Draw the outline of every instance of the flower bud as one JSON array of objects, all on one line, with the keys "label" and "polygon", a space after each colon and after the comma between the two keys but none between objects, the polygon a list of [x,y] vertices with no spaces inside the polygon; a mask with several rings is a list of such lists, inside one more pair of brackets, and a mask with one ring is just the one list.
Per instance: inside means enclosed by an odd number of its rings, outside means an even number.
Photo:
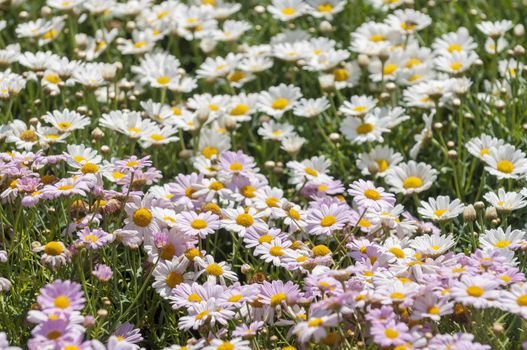
[{"label": "flower bud", "polygon": [[485,211],[485,218],[486,220],[491,221],[497,219],[498,217],[496,209],[493,207],[487,207]]},{"label": "flower bud", "polygon": [[463,213],[463,219],[468,222],[476,221],[477,215],[476,211],[473,205],[469,205],[465,207]]}]

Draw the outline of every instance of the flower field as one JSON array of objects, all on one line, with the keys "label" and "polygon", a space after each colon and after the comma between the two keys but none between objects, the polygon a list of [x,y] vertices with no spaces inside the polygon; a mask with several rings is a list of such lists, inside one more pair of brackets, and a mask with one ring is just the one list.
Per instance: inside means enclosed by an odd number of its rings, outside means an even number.
[{"label": "flower field", "polygon": [[527,0],[243,0],[0,0],[0,350],[125,350],[148,349],[185,350],[372,350],[456,350],[527,349],[527,153],[527,88],[525,60]]}]

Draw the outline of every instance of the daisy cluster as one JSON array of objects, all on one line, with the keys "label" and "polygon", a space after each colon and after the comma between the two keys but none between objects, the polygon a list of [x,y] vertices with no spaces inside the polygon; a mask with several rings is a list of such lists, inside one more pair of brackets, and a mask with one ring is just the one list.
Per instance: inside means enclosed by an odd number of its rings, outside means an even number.
[{"label": "daisy cluster", "polygon": [[496,6],[468,1],[470,10],[457,1],[349,0],[282,0],[229,2],[221,0],[48,0],[44,1],[0,0],[0,283],[0,349],[57,350],[110,350],[163,349],[169,350],[422,349],[527,349],[527,312],[526,253],[527,161],[524,132],[527,128],[524,69],[525,4],[517,0]]}]

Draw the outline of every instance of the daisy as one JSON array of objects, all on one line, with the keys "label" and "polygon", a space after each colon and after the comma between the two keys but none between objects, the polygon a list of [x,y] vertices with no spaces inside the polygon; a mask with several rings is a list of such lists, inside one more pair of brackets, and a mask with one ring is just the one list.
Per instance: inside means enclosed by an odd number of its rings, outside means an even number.
[{"label": "daisy", "polygon": [[306,12],[308,8],[306,4],[301,0],[272,0],[271,5],[267,6],[267,11],[272,14],[274,18],[283,21],[288,21],[292,20],[301,16]]},{"label": "daisy", "polygon": [[363,175],[370,175],[370,169],[374,169],[377,176],[382,177],[386,176],[387,170],[391,167],[395,166],[404,159],[403,158],[402,155],[387,146],[377,145],[368,153],[361,153],[358,157],[356,163],[358,167],[361,171]]},{"label": "daisy", "polygon": [[449,55],[455,52],[469,52],[473,51],[477,48],[477,44],[474,40],[470,35],[469,31],[464,27],[459,27],[456,32],[451,32],[444,34],[440,37],[435,39],[434,44],[433,42],[432,47],[437,55]]},{"label": "daisy", "polygon": [[525,157],[525,153],[520,150],[515,149],[513,145],[506,144],[495,148],[491,148],[490,153],[484,156],[483,158],[486,163],[485,170],[501,179],[509,178],[510,179],[516,179],[524,175],[527,171],[527,160]]},{"label": "daisy", "polygon": [[330,20],[332,19],[334,15],[343,11],[345,6],[345,1],[339,0],[307,0],[307,2],[310,7],[311,12],[309,12],[313,17],[318,18],[324,18]]},{"label": "daisy", "polygon": [[444,72],[452,74],[459,74],[464,72],[470,68],[478,58],[476,54],[472,52],[457,51],[447,56],[440,56],[435,59],[435,64],[437,69]]},{"label": "daisy", "polygon": [[431,17],[421,12],[411,9],[407,9],[403,10],[397,10],[386,18],[385,23],[393,28],[397,28],[402,32],[408,35],[421,30],[429,26],[432,22]]},{"label": "daisy", "polygon": [[267,225],[263,220],[265,213],[259,212],[254,208],[250,208],[246,211],[241,207],[234,209],[222,209],[222,227],[230,231],[238,233],[239,236],[243,238],[245,234],[249,231],[264,232],[268,229]]},{"label": "daisy", "polygon": [[294,127],[287,123],[278,123],[273,120],[263,124],[256,132],[266,140],[273,140],[280,141],[289,136],[294,135]]},{"label": "daisy", "polygon": [[500,227],[496,229],[485,230],[485,233],[479,237],[480,246],[484,249],[502,249],[506,248],[511,249],[515,249],[520,242],[525,238],[525,232],[516,229],[512,230],[511,226],[508,226],[505,231]]},{"label": "daisy", "polygon": [[270,243],[264,242],[258,245],[254,251],[254,255],[259,257],[263,260],[268,263],[272,263],[276,266],[282,266],[282,258],[286,255],[290,254],[289,249],[292,243],[288,240],[283,241],[278,237],[274,237]]},{"label": "daisy", "polygon": [[358,117],[366,114],[375,108],[377,101],[372,97],[364,95],[359,96],[352,96],[350,101],[345,101],[339,109],[339,111],[348,116],[354,116]]},{"label": "daisy", "polygon": [[445,298],[441,298],[433,293],[424,293],[415,298],[413,306],[413,310],[411,318],[417,320],[425,318],[428,318],[437,322],[439,322],[442,316],[454,313],[454,303],[449,301]]},{"label": "daisy", "polygon": [[490,154],[490,149],[494,148],[498,148],[506,143],[505,141],[485,134],[481,134],[480,136],[470,139],[465,146],[471,155],[478,158],[484,161],[484,156]]},{"label": "daisy", "polygon": [[450,196],[439,196],[436,198],[429,198],[428,202],[422,201],[421,205],[418,209],[419,214],[423,217],[429,219],[436,221],[447,221],[452,219],[456,217],[463,212],[464,206],[458,198],[450,202]]},{"label": "daisy", "polygon": [[378,23],[369,21],[371,22],[366,22],[359,26],[356,31],[351,34],[351,45],[350,50],[354,52],[361,53],[371,56],[378,56],[381,51],[388,50],[394,43],[401,41],[401,31],[398,30],[384,23]]},{"label": "daisy", "polygon": [[78,242],[83,244],[87,249],[97,250],[103,247],[112,241],[113,241],[113,235],[108,234],[108,233],[101,229],[90,230],[90,228],[86,227],[78,233],[78,238],[79,236]]},{"label": "daisy", "polygon": [[181,283],[189,283],[192,279],[192,273],[186,273],[186,269],[190,261],[183,256],[169,260],[164,260],[159,262],[154,269],[153,274],[155,280],[152,285],[159,295],[164,298],[168,298],[172,294],[172,290]]},{"label": "daisy", "polygon": [[281,84],[282,85],[270,87],[268,91],[261,92],[258,105],[261,112],[268,114],[275,118],[281,118],[284,113],[292,109],[296,106],[297,102],[302,96],[302,94],[299,88],[293,85],[289,85]]},{"label": "daisy", "polygon": [[200,257],[195,257],[194,262],[196,263],[200,270],[195,276],[196,280],[201,274],[205,273],[207,276],[207,280],[211,283],[216,283],[217,279],[222,285],[226,285],[226,280],[234,281],[238,281],[238,277],[236,273],[232,271],[230,266],[225,262],[214,263],[214,257],[207,255],[204,259]]},{"label": "daisy", "polygon": [[289,136],[282,139],[280,148],[288,153],[289,155],[294,156],[298,154],[300,150],[307,140],[304,138],[300,136],[293,134]]},{"label": "daisy", "polygon": [[226,325],[230,319],[234,317],[234,312],[230,310],[220,308],[215,299],[210,299],[207,301],[201,301],[203,302],[193,304],[189,309],[189,315],[179,318],[178,327],[183,330],[198,329],[204,325],[209,324],[213,326],[217,323],[222,325]]},{"label": "daisy", "polygon": [[42,310],[62,312],[81,310],[84,308],[85,300],[80,284],[67,280],[63,281],[58,279],[40,289],[39,295],[37,298],[37,302]]},{"label": "daisy", "polygon": [[337,326],[338,322],[338,314],[330,313],[326,315],[318,315],[314,314],[304,322],[297,323],[292,330],[293,334],[297,335],[298,340],[302,343],[306,343],[311,339],[318,343],[328,335],[328,328]]},{"label": "daisy", "polygon": [[511,286],[510,290],[506,291],[502,291],[499,300],[500,302],[499,307],[507,310],[514,313],[519,314],[524,318],[527,318],[527,285],[524,283],[519,283]]},{"label": "daisy", "polygon": [[32,125],[28,127],[23,121],[18,119],[7,125],[9,126],[6,135],[5,142],[10,143],[15,143],[18,149],[23,149],[28,151],[38,143],[39,139],[34,127]]},{"label": "daisy", "polygon": [[221,169],[222,173],[226,178],[230,178],[233,176],[237,176],[242,175],[247,176],[253,173],[252,172],[257,170],[253,157],[247,155],[240,151],[235,152],[231,151],[226,151],[220,155],[218,163]]},{"label": "daisy", "polygon": [[203,350],[251,350],[250,343],[248,340],[242,340],[242,338],[233,338],[228,340],[213,339],[208,346],[204,347]]},{"label": "daisy", "polygon": [[501,293],[497,290],[500,282],[488,276],[474,276],[462,275],[460,281],[454,282],[451,288],[451,294],[455,299],[457,301],[467,305],[471,305],[477,308],[484,308],[493,306],[496,301],[499,297]]},{"label": "daisy", "polygon": [[368,67],[370,74],[371,79],[376,82],[397,80],[403,70],[407,64],[407,57],[405,53],[401,51],[396,51],[391,53],[387,60],[383,62],[379,59],[374,60]]},{"label": "daisy", "polygon": [[336,89],[339,90],[346,88],[350,88],[356,86],[360,79],[361,75],[361,70],[356,60],[351,62],[346,62],[339,67],[334,68],[332,73],[332,77],[333,83]]},{"label": "daisy", "polygon": [[323,156],[315,156],[301,162],[293,161],[289,161],[286,165],[292,172],[290,180],[291,183],[296,185],[297,189],[300,189],[308,181],[319,183],[324,183],[330,181],[332,178],[327,173],[331,163]]},{"label": "daisy", "polygon": [[202,155],[208,159],[212,159],[214,157],[218,157],[221,153],[230,149],[231,142],[229,135],[216,132],[212,129],[204,128],[200,130],[200,136],[198,145],[198,149],[201,155]]},{"label": "daisy", "polygon": [[311,235],[332,235],[333,231],[342,230],[349,221],[349,209],[347,205],[334,203],[330,205],[322,204],[319,208],[315,207],[308,210],[306,221],[307,224],[306,229]]},{"label": "daisy", "polygon": [[350,189],[348,190],[348,194],[354,197],[354,202],[361,207],[368,208],[375,210],[379,210],[384,207],[388,206],[389,208],[395,204],[395,197],[392,193],[385,192],[384,188],[380,187],[375,187],[372,181],[359,180],[354,182],[350,185]]},{"label": "daisy", "polygon": [[262,304],[270,306],[274,308],[279,306],[283,304],[291,305],[295,304],[298,299],[301,295],[300,289],[296,284],[291,281],[284,282],[280,280],[275,280],[270,282],[264,281],[260,286],[259,300]]},{"label": "daisy", "polygon": [[424,191],[430,188],[437,177],[437,171],[427,164],[423,163],[418,163],[414,161],[410,161],[407,163],[402,163],[388,170],[385,179],[386,183],[391,186],[390,190],[396,193],[401,193],[408,195]]},{"label": "daisy", "polygon": [[513,27],[513,23],[509,20],[502,20],[494,22],[489,21],[485,21],[478,24],[476,26],[482,33],[494,39],[496,39],[502,36]]},{"label": "daisy", "polygon": [[454,246],[456,243],[452,235],[442,236],[438,234],[424,234],[413,239],[410,244],[410,247],[416,250],[425,255],[436,256],[440,255],[444,253]]},{"label": "daisy", "polygon": [[383,142],[384,140],[382,134],[390,131],[386,124],[386,120],[379,117],[373,114],[368,114],[363,118],[348,116],[341,122],[340,130],[344,136],[354,144],[362,144],[368,142]]},{"label": "daisy", "polygon": [[509,213],[514,210],[517,210],[527,206],[527,200],[526,202],[523,193],[511,192],[507,192],[502,188],[500,188],[497,193],[491,192],[487,193],[482,197],[500,212]]},{"label": "daisy", "polygon": [[68,250],[62,242],[56,241],[50,241],[44,245],[34,250],[34,251],[39,252],[44,252],[41,258],[42,264],[49,267],[54,270],[58,269],[60,266],[64,265],[70,261],[71,255],[70,251]]},{"label": "daisy", "polygon": [[401,322],[397,323],[394,319],[384,323],[380,322],[374,322],[370,331],[373,337],[373,341],[380,346],[385,347],[393,346],[395,347],[403,345],[412,340],[412,337],[406,324]]},{"label": "daisy", "polygon": [[211,212],[201,213],[197,214],[196,212],[192,211],[183,211],[176,216],[176,222],[175,226],[182,232],[187,235],[194,236],[198,236],[203,239],[205,239],[207,235],[212,234],[220,228],[220,224],[219,217]]},{"label": "daisy", "polygon": [[154,199],[153,195],[147,193],[143,198],[132,196],[132,201],[126,204],[125,210],[128,215],[127,219],[125,219],[125,230],[135,230],[142,234],[148,233],[158,229],[158,225],[152,214],[152,203]]}]

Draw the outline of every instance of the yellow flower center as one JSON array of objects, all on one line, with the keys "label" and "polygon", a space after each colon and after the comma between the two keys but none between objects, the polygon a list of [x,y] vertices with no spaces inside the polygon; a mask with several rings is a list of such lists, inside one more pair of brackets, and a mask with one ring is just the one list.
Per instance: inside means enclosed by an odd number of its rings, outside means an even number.
[{"label": "yellow flower center", "polygon": [[469,296],[476,297],[480,297],[485,293],[484,289],[478,286],[472,285],[474,286],[469,286],[466,290],[466,291]]},{"label": "yellow flower center", "polygon": [[349,77],[349,74],[347,70],[342,68],[338,69],[335,69],[333,73],[334,77],[334,80],[338,82],[347,81]]},{"label": "yellow flower center", "polygon": [[202,149],[202,155],[206,157],[208,159],[210,159],[212,156],[220,154],[217,148],[209,146],[206,147]]},{"label": "yellow flower center", "polygon": [[241,163],[235,162],[231,164],[230,167],[229,167],[231,171],[242,171],[243,169],[243,165]]},{"label": "yellow flower center", "polygon": [[397,247],[393,247],[389,249],[389,253],[390,252],[396,256],[398,258],[404,258],[405,256],[405,254],[403,250]]},{"label": "yellow flower center", "polygon": [[217,347],[217,350],[233,350],[235,349],[235,345],[227,341]]},{"label": "yellow flower center", "polygon": [[423,184],[422,179],[418,177],[412,176],[408,177],[403,181],[403,186],[405,189],[414,188],[418,188],[422,186]]},{"label": "yellow flower center", "polygon": [[413,68],[413,67],[421,64],[423,62],[417,58],[411,58],[407,61],[406,66],[406,68]]},{"label": "yellow flower center", "polygon": [[61,309],[65,309],[69,307],[70,303],[70,301],[68,297],[64,295],[63,295],[56,297],[54,300],[54,306],[57,308]]},{"label": "yellow flower center", "polygon": [[229,300],[227,301],[232,302],[236,302],[240,301],[243,297],[243,295],[233,295],[227,299]]},{"label": "yellow flower center", "polygon": [[234,71],[227,76],[227,79],[232,82],[238,82],[247,77],[247,74],[241,71]]},{"label": "yellow flower center", "polygon": [[248,105],[244,104],[239,104],[233,108],[230,112],[230,115],[234,116],[238,116],[245,115],[250,109],[250,107]]},{"label": "yellow flower center", "polygon": [[192,228],[197,229],[202,229],[207,228],[208,224],[207,221],[206,221],[202,219],[195,219],[191,224]]},{"label": "yellow flower center", "polygon": [[245,197],[248,198],[252,198],[255,196],[256,188],[252,186],[248,185],[246,186],[245,186],[240,189],[240,193]]},{"label": "yellow flower center", "polygon": [[462,49],[461,45],[454,43],[452,44],[450,44],[447,49],[450,53],[455,52],[463,51],[462,50]]},{"label": "yellow flower center", "polygon": [[283,256],[284,254],[283,252],[283,248],[279,246],[273,246],[269,251],[270,255],[277,257]]},{"label": "yellow flower center", "polygon": [[514,164],[510,161],[506,160],[501,160],[497,162],[497,166],[496,166],[498,171],[509,174],[513,172],[515,167],[514,168]]},{"label": "yellow flower center", "polygon": [[310,167],[305,167],[304,170],[305,173],[314,177],[317,177],[318,176],[318,172],[314,169]]},{"label": "yellow flower center", "polygon": [[390,298],[393,299],[403,299],[405,298],[405,294],[400,292],[394,292],[390,294]]},{"label": "yellow flower center", "polygon": [[195,316],[197,320],[201,320],[207,317],[209,313],[209,312],[210,311],[207,310],[203,311],[199,313]]},{"label": "yellow flower center", "polygon": [[157,83],[160,85],[165,85],[169,83],[170,83],[170,78],[165,75],[158,77],[157,79]]},{"label": "yellow flower center", "polygon": [[201,252],[196,248],[191,248],[185,252],[185,256],[191,261],[193,261],[195,257],[197,257],[201,256]]},{"label": "yellow flower center", "polygon": [[19,136],[20,139],[26,142],[36,142],[38,139],[38,137],[35,131],[31,130],[24,130],[26,131],[22,131]]},{"label": "yellow flower center", "polygon": [[401,23],[401,27],[403,30],[410,31],[415,29],[417,25],[415,22],[410,21],[406,21]]},{"label": "yellow flower center", "polygon": [[516,300],[518,305],[523,306],[523,307],[527,306],[527,294],[523,294],[523,295],[518,296]]},{"label": "yellow flower center", "polygon": [[274,207],[272,208],[278,207],[279,199],[278,199],[274,197],[267,197],[265,201],[267,206],[270,207]]},{"label": "yellow flower center", "polygon": [[94,243],[98,241],[99,239],[100,238],[95,235],[89,234],[91,235],[88,235],[84,236],[84,240],[85,242]]},{"label": "yellow flower center", "polygon": [[388,64],[384,67],[383,72],[384,75],[390,75],[394,73],[398,68],[398,66],[392,63]]},{"label": "yellow flower center", "polygon": [[280,304],[285,300],[288,298],[284,292],[281,292],[276,294],[271,297],[271,304],[272,306],[276,306]]},{"label": "yellow flower center", "polygon": [[260,244],[265,243],[269,243],[273,240],[273,236],[269,235],[270,234],[266,234],[259,237],[258,241]]},{"label": "yellow flower center", "polygon": [[47,75],[43,78],[47,81],[52,84],[57,84],[61,82],[62,81],[58,75],[54,74],[49,74],[51,75]]},{"label": "yellow flower center", "polygon": [[321,12],[331,12],[333,9],[334,8],[332,4],[330,3],[323,3],[318,6],[318,11]]},{"label": "yellow flower center", "polygon": [[314,256],[325,256],[331,253],[331,250],[325,245],[321,245],[318,245],[312,248],[312,252]]},{"label": "yellow flower center", "polygon": [[296,210],[293,208],[292,207],[289,211],[289,213],[290,217],[291,217],[295,220],[300,220],[300,213]]},{"label": "yellow flower center", "polygon": [[327,215],[329,216],[325,216],[321,219],[320,224],[323,227],[327,227],[331,226],[337,222],[336,217],[332,215]]},{"label": "yellow flower center", "polygon": [[62,335],[63,334],[59,331],[53,330],[55,331],[52,331],[47,334],[47,338],[50,340],[55,340],[61,337]]},{"label": "yellow flower center", "polygon": [[308,326],[313,328],[315,327],[319,327],[323,325],[324,323],[324,321],[320,318],[315,318],[308,321]]},{"label": "yellow flower center", "polygon": [[461,69],[463,66],[463,64],[459,62],[455,62],[451,64],[450,67],[453,71],[457,71]]},{"label": "yellow flower center", "polygon": [[175,287],[183,282],[183,275],[179,273],[175,272],[170,272],[167,276],[165,280],[166,284],[171,288],[175,288]]},{"label": "yellow flower center", "polygon": [[356,132],[361,135],[367,134],[373,131],[375,127],[373,124],[369,123],[362,123],[364,124],[360,124],[356,129]]},{"label": "yellow flower center", "polygon": [[139,41],[134,44],[134,48],[139,49],[144,47],[147,46],[147,42],[145,41]]},{"label": "yellow flower center", "polygon": [[151,135],[150,134],[150,138],[154,141],[162,141],[166,138],[164,136],[160,134],[155,133]]},{"label": "yellow flower center", "polygon": [[289,104],[289,102],[287,99],[283,98],[277,98],[272,104],[272,108],[278,110],[282,110],[286,108]]},{"label": "yellow flower center", "polygon": [[145,227],[149,225],[151,223],[152,219],[152,214],[149,209],[143,208],[139,208],[134,212],[133,217],[133,221],[137,226],[141,227]]},{"label": "yellow flower center", "polygon": [[391,328],[387,328],[384,333],[387,338],[394,339],[398,337],[399,336],[399,332],[395,329]]},{"label": "yellow flower center", "polygon": [[188,295],[187,300],[190,302],[201,302],[203,300],[199,295],[195,293],[192,293]]},{"label": "yellow flower center", "polygon": [[99,168],[97,164],[86,162],[88,163],[83,164],[81,168],[81,172],[84,174],[93,173],[97,173],[99,170]]},{"label": "yellow flower center", "polygon": [[170,243],[167,244],[167,245],[162,248],[160,255],[161,258],[165,260],[170,260],[174,257],[176,250],[174,246]]},{"label": "yellow flower center", "polygon": [[58,189],[62,191],[70,190],[74,188],[74,186],[72,185],[61,185],[63,186],[59,186]]},{"label": "yellow flower center", "polygon": [[221,182],[217,181],[214,181],[209,185],[209,189],[216,191],[218,191],[224,188],[224,186]]},{"label": "yellow flower center", "polygon": [[496,241],[495,246],[498,248],[504,248],[508,247],[511,243],[510,241],[506,240],[501,240],[497,242]]},{"label": "yellow flower center", "polygon": [[287,15],[285,16],[290,16],[295,14],[296,12],[296,10],[295,9],[290,7],[286,7],[281,10],[282,14]]},{"label": "yellow flower center", "polygon": [[222,267],[219,265],[215,263],[214,263],[207,265],[206,272],[210,275],[212,275],[217,277],[223,275],[224,271]]},{"label": "yellow flower center", "polygon": [[438,209],[434,211],[434,214],[438,217],[442,217],[447,211],[446,209]]},{"label": "yellow flower center", "polygon": [[47,255],[56,256],[60,255],[63,251],[64,249],[61,243],[60,243],[56,241],[51,241],[44,246],[44,251]]},{"label": "yellow flower center", "polygon": [[243,214],[239,214],[236,218],[236,223],[241,226],[245,227],[249,227],[253,225],[254,221],[253,217],[249,214],[241,213]]},{"label": "yellow flower center", "polygon": [[59,122],[57,125],[60,130],[66,130],[70,128],[71,128],[72,124],[70,122],[66,121],[61,121],[63,122]]},{"label": "yellow flower center", "polygon": [[370,36],[369,40],[373,42],[380,42],[385,41],[385,37],[383,35],[379,34],[375,34],[371,36]]},{"label": "yellow flower center", "polygon": [[376,201],[381,199],[381,196],[379,192],[374,189],[366,189],[368,190],[364,191],[364,195],[368,198]]},{"label": "yellow flower center", "polygon": [[428,308],[427,313],[433,315],[439,315],[440,311],[440,308],[436,306],[432,306]]}]

